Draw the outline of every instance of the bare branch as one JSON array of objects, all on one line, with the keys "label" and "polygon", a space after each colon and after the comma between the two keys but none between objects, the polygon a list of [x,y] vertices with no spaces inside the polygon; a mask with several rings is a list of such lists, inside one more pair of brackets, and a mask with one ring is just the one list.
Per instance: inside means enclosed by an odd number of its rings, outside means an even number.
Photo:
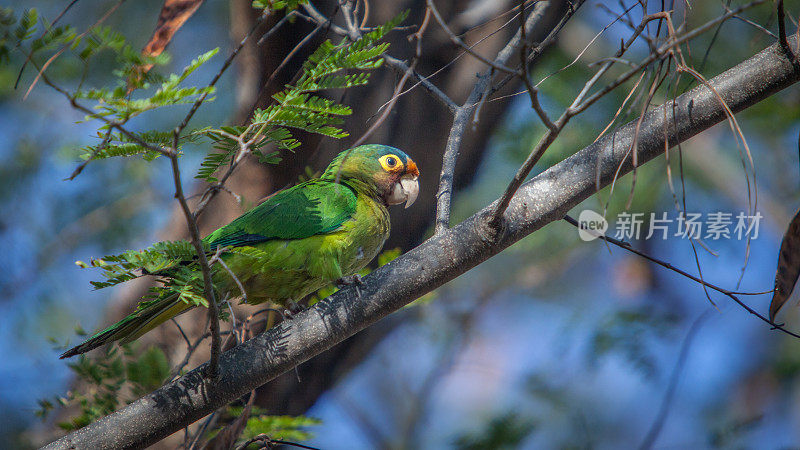
[{"label": "bare branch", "polygon": [[530,97],[532,107],[542,121],[549,129],[554,130],[555,126],[543,109],[538,99],[538,89],[531,83],[527,68],[529,51],[529,44],[526,35],[524,4],[526,0],[521,0],[519,5],[520,11],[520,28],[522,45],[520,47],[520,71],[519,75],[525,85]]},{"label": "bare branch", "polygon": [[94,150],[92,153],[86,160],[76,167],[72,173],[66,180],[74,180],[77,176],[81,174],[88,164],[102,151],[109,145],[112,135],[113,128],[109,128],[100,144]]},{"label": "bare branch", "polygon": [[[657,60],[669,54],[681,44],[701,34],[717,24],[732,17],[745,9],[752,7],[765,1],[761,0],[751,3],[729,12],[679,37],[674,37],[653,52],[640,64],[628,71],[588,98],[584,100],[593,86],[615,61],[611,60],[607,61],[586,84],[570,106],[564,112],[555,123],[556,128],[549,128],[538,142],[510,182],[488,221],[489,225],[496,229],[501,224],[504,212],[510,203],[511,199],[522,184],[538,161],[572,117],[582,112],[601,98],[632,77],[645,67]],[[650,21],[663,19],[670,20],[668,13],[661,11],[644,17],[640,25],[618,51],[615,57],[619,58],[633,43]]]},{"label": "bare branch", "polygon": [[186,220],[190,235],[191,242],[196,251],[204,282],[204,296],[208,303],[208,312],[211,335],[211,356],[207,368],[207,376],[212,379],[218,376],[219,357],[221,350],[218,306],[212,282],[211,270],[200,235],[196,219],[189,207],[183,192],[179,166],[177,148],[181,130],[177,127],[174,131],[172,154],[170,158],[175,189],[175,196],[179,203]]},{"label": "bare branch", "polygon": [[671,375],[656,417],[654,421],[639,448],[643,450],[652,448],[665,422],[672,403],[679,379],[695,337],[710,316],[711,310],[706,310],[695,319],[691,325],[681,345],[679,354]]},{"label": "bare branch", "polygon": [[[494,68],[481,75],[478,79],[465,103],[455,111],[455,115],[443,156],[443,162],[439,186],[437,193],[437,204],[435,226],[435,234],[442,234],[449,226],[453,180],[458,153],[469,119],[480,104],[484,96],[489,94]],[[505,64],[519,46],[523,35],[524,30],[520,29],[499,52],[494,62],[500,64]],[[525,32],[529,32],[543,20],[545,10],[553,6],[552,2],[537,2],[525,25]]]},{"label": "bare branch", "polygon": [[[318,23],[324,23],[329,21],[329,19],[318,11],[311,3],[312,2],[308,2],[302,5],[304,10],[308,13],[311,18]],[[330,29],[335,33],[340,35],[347,36],[354,40],[358,39],[358,33],[352,33],[337,25],[330,21]]]},{"label": "bare branch", "polygon": [[400,93],[404,87],[406,82],[411,74],[417,61],[415,60],[398,82],[388,103],[379,117],[352,146],[356,147],[364,143],[369,137],[385,120],[391,112],[395,105]]},{"label": "bare branch", "polygon": [[[423,76],[412,69],[410,73],[431,95],[435,99],[441,103],[454,113],[459,106],[446,94],[428,80],[428,77]],[[383,54],[384,61],[390,66],[403,73],[409,71],[410,67],[402,61],[387,54]]]}]

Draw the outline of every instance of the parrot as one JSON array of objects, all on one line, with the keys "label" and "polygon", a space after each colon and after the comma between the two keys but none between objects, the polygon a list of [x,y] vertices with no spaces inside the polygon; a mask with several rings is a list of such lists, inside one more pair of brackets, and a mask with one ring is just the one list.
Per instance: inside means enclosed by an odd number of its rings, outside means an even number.
[{"label": "parrot", "polygon": [[[334,158],[319,178],[309,180],[276,193],[257,206],[202,239],[212,253],[221,249],[219,256],[230,271],[221,269],[219,263],[212,266],[212,278],[215,290],[225,296],[240,297],[249,304],[270,302],[293,310],[304,297],[334,282],[347,284],[360,281],[355,274],[378,254],[389,234],[390,222],[387,206],[405,203],[406,209],[415,202],[419,192],[419,171],[415,162],[401,150],[387,145],[367,144],[343,151]],[[133,313],[62,354],[61,359],[78,355],[112,342],[129,343],[166,321],[196,306],[183,300],[173,293],[142,303]],[[169,279],[170,268],[151,274]],[[244,253],[248,249],[262,255],[257,259]]]}]

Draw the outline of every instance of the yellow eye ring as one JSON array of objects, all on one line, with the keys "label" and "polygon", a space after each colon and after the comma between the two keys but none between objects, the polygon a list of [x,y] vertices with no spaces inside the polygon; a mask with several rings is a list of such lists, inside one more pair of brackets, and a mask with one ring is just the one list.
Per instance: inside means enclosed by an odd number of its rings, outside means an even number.
[{"label": "yellow eye ring", "polygon": [[400,158],[396,155],[392,154],[388,154],[383,156],[378,159],[383,169],[390,172],[394,172],[402,170],[404,166]]}]

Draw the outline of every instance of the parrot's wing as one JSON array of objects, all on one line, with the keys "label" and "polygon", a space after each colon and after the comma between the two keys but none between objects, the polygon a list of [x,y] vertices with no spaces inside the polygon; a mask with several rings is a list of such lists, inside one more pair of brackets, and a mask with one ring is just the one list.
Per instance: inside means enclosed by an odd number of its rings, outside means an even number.
[{"label": "parrot's wing", "polygon": [[203,240],[212,248],[244,246],[275,239],[302,239],[313,235],[327,233],[337,229],[346,221],[351,218],[356,208],[356,193],[345,184],[338,184],[328,181],[312,180],[279,192],[258,206],[239,217],[229,224],[215,231]]}]

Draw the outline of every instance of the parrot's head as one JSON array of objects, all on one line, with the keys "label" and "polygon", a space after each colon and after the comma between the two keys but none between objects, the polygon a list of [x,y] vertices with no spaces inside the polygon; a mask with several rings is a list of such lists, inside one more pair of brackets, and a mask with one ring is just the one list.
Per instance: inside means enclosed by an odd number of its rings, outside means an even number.
[{"label": "parrot's head", "polygon": [[347,182],[354,182],[366,186],[386,204],[391,205],[405,203],[406,209],[416,200],[419,190],[418,178],[420,174],[415,162],[402,151],[396,148],[384,145],[371,144],[360,146],[341,152],[330,164],[323,175],[324,179],[336,179],[337,173],[340,180]]}]

